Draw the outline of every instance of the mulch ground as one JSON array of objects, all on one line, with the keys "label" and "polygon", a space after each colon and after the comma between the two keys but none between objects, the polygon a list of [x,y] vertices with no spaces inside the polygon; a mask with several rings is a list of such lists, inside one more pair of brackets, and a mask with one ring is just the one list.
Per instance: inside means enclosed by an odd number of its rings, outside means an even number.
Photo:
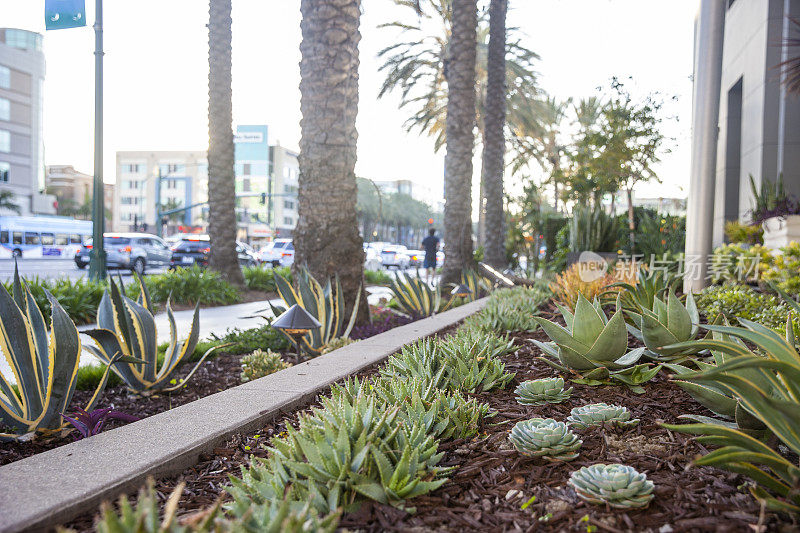
[{"label": "mulch ground", "polygon": [[[504,390],[474,395],[497,411],[497,415],[487,420],[478,438],[442,442],[440,449],[446,452],[442,464],[457,467],[450,480],[437,491],[409,502],[417,509],[413,514],[370,501],[342,518],[341,527],[354,531],[374,532],[381,531],[655,531],[665,533],[675,531],[727,532],[738,531],[799,531],[800,525],[788,516],[765,513],[747,491],[745,477],[710,468],[691,467],[691,460],[706,450],[687,435],[672,433],[659,426],[659,422],[676,423],[679,415],[688,413],[712,415],[662,374],[645,386],[646,393],[639,396],[622,387],[590,387],[573,384],[572,398],[560,404],[527,407],[517,404],[512,390],[522,381],[556,375],[555,371],[534,357],[541,354],[529,340],[546,340],[542,332],[515,335],[520,349],[504,358],[508,370],[517,373],[513,382]],[[549,463],[520,456],[507,441],[508,430],[518,421],[534,417],[547,417],[564,420],[572,407],[604,401],[625,406],[642,422],[631,430],[596,428],[579,432],[583,442],[578,459],[568,463]],[[251,435],[237,435],[177,477],[157,480],[156,487],[163,502],[180,480],[187,484],[180,503],[180,516],[188,516],[213,504],[223,493],[229,474],[237,475],[252,455],[264,457],[266,453],[260,446],[295,422],[297,413],[291,413]],[[567,483],[571,471],[599,462],[627,464],[644,473],[655,483],[655,498],[646,510],[622,511],[588,504],[579,499]],[[93,517],[87,514],[67,525],[81,531],[92,530]]]}]

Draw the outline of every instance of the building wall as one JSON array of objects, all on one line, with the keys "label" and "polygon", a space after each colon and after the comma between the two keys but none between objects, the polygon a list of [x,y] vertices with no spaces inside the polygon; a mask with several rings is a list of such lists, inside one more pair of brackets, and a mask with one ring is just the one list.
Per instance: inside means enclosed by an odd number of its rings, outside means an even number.
[{"label": "building wall", "polygon": [[736,0],[729,4],[725,17],[720,101],[713,230],[713,242],[715,246],[723,242],[725,220],[746,219],[752,206],[752,196],[749,181],[751,174],[757,186],[764,180],[774,181],[782,172],[787,191],[800,196],[800,103],[800,98],[786,95],[781,85],[779,72],[776,66],[781,62],[782,44],[789,29],[786,15],[800,16],[800,0]]},{"label": "building wall", "polygon": [[[45,60],[42,51],[42,36],[36,33],[10,28],[0,28],[0,110],[3,114],[0,118],[0,186],[15,193],[23,215],[34,213],[55,214],[54,198],[42,194],[45,187],[44,149],[42,135],[42,90],[45,73]],[[5,138],[9,141],[6,147]]]},{"label": "building wall", "polygon": [[[48,165],[46,169],[45,183],[48,194],[54,195],[59,203],[60,208],[67,200],[71,200],[77,206],[83,205],[87,200],[91,201],[93,186],[93,176],[76,170],[72,165]],[[109,211],[114,209],[114,184],[104,182],[104,204]]]},{"label": "building wall", "polygon": [[273,221],[276,237],[284,238],[291,237],[298,220],[297,203],[297,197],[299,173],[298,153],[288,150],[280,145],[270,146],[273,201]]},{"label": "building wall", "polygon": [[270,149],[268,140],[268,127],[264,125],[238,125],[234,138],[235,146],[235,162],[236,192],[239,199],[237,212],[239,224],[239,238],[256,245],[264,243],[272,236],[268,224],[268,203],[265,198],[269,191],[269,165]]}]

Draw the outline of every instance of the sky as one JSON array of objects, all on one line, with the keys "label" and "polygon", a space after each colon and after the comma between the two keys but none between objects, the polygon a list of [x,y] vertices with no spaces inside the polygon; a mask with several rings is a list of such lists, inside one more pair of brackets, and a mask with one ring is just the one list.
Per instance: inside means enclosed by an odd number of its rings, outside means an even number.
[{"label": "sky", "polygon": [[[688,190],[693,24],[699,0],[509,0],[508,25],[521,28],[523,43],[542,57],[537,65],[542,89],[559,98],[591,96],[614,75],[634,80],[628,84],[636,97],[658,90],[667,101],[664,113],[674,118],[664,126],[671,150],[656,167],[663,184],[644,184],[637,188],[638,196],[686,196]],[[104,117],[104,170],[106,182],[115,182],[115,152],[119,150],[195,150],[207,148],[207,2],[200,0],[106,0],[104,4]],[[269,124],[269,140],[296,150],[300,138],[299,48],[300,38],[300,0],[233,0],[233,108],[235,124]],[[407,10],[396,6],[389,0],[363,0],[361,27],[357,175],[377,180],[410,179],[441,197],[445,150],[435,153],[432,139],[404,129],[405,111],[399,109],[397,95],[376,99],[382,79],[377,52],[397,36],[377,25],[407,15]],[[44,111],[45,163],[68,164],[88,173],[93,173],[94,34],[90,27],[46,32],[44,46],[47,64]],[[0,24],[44,33],[44,0],[0,0]],[[94,22],[94,1],[87,0],[87,21]],[[507,177],[508,189],[519,185],[517,178]]]}]

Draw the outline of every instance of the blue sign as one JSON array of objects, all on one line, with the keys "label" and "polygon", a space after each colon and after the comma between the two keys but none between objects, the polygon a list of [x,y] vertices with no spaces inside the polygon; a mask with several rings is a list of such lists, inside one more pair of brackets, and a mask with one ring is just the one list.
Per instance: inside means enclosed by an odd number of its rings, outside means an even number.
[{"label": "blue sign", "polygon": [[55,30],[86,26],[85,4],[85,0],[45,0],[45,12],[46,30]]}]

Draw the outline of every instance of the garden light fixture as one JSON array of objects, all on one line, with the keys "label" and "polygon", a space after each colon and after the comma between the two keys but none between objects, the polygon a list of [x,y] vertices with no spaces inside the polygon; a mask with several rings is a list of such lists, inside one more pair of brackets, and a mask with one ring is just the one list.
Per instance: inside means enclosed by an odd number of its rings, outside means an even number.
[{"label": "garden light fixture", "polygon": [[298,351],[297,357],[299,363],[300,355],[303,350],[301,341],[304,336],[311,331],[321,328],[322,324],[313,316],[298,304],[294,304],[271,323],[272,327],[282,331],[291,339]]}]

